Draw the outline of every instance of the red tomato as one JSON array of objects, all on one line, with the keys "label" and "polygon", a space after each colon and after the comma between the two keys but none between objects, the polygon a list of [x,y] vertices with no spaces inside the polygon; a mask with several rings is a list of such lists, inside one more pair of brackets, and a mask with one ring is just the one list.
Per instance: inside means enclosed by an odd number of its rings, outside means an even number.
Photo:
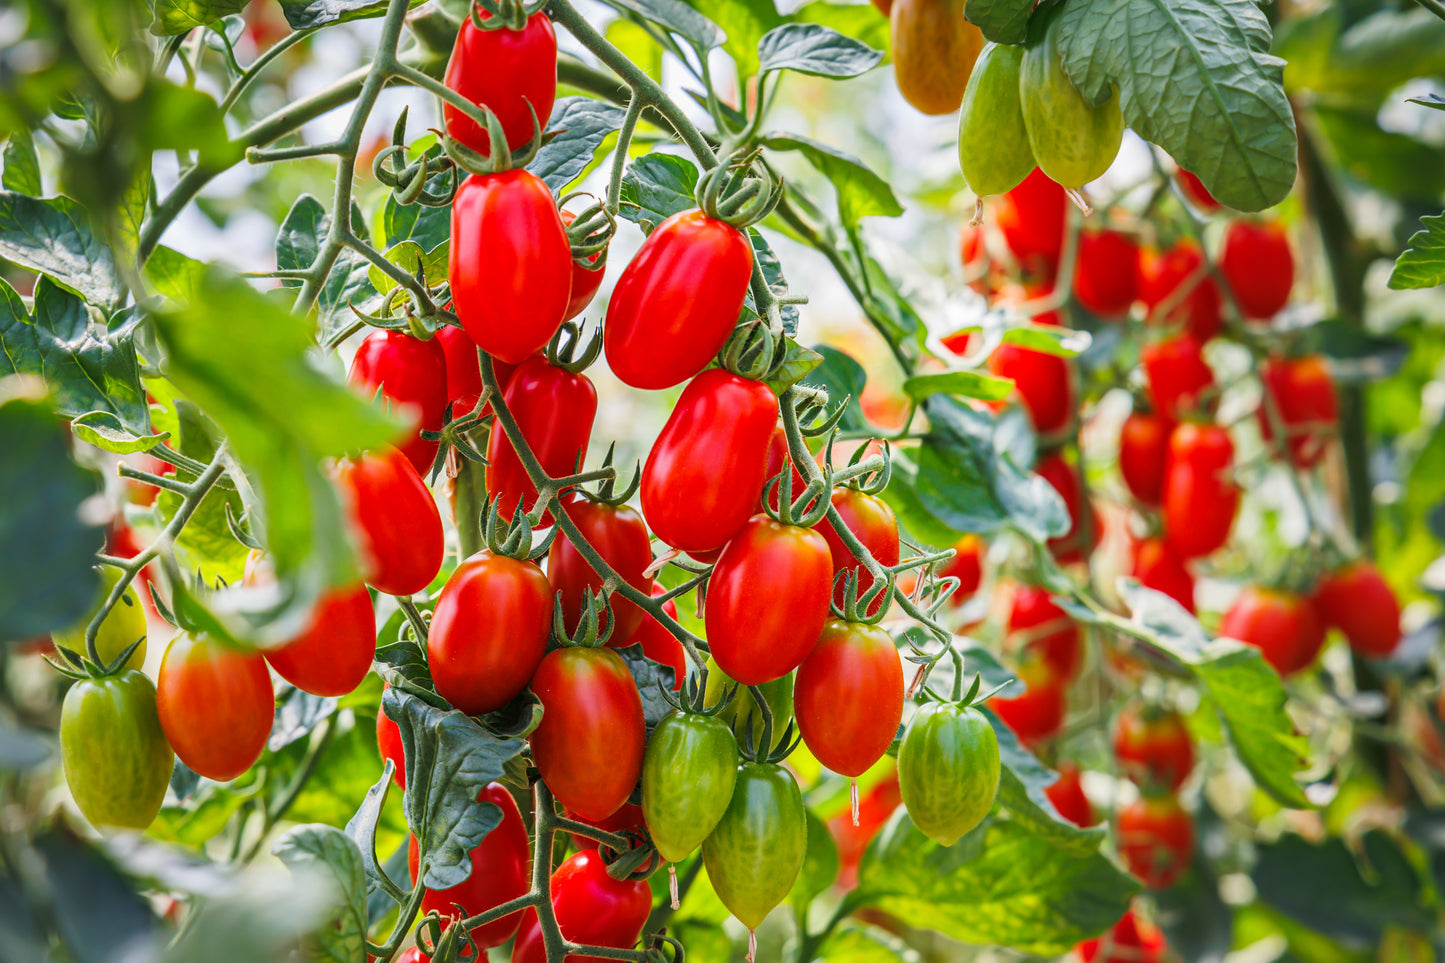
[{"label": "red tomato", "polygon": [[1067,359],[1011,343],[1004,343],[994,350],[987,362],[988,371],[997,376],[1013,380],[1018,399],[1028,413],[1036,431],[1042,434],[1052,434],[1065,430],[1073,416],[1075,408],[1072,381],[1072,370]]},{"label": "red tomato", "polygon": [[1399,601],[1376,567],[1367,559],[1360,559],[1320,578],[1313,599],[1315,607],[1327,623],[1339,629],[1356,652],[1372,658],[1385,658],[1393,653],[1401,639]]},{"label": "red tomato", "polygon": [[[642,592],[651,593],[653,578],[643,573],[652,563],[650,540],[642,517],[633,509],[624,505],[616,507],[570,493],[562,499],[563,510],[578,527],[585,541],[632,586]],[[604,582],[565,536],[560,531],[549,550],[547,578],[560,600],[567,632],[575,632],[580,619],[586,593],[599,593]],[[614,622],[608,644],[620,647],[639,629],[645,612],[615,591],[610,598]]]},{"label": "red tomato", "polygon": [[887,632],[877,626],[830,619],[813,648],[798,669],[794,691],[794,709],[800,733],[812,754],[827,768],[843,776],[857,778],[883,757],[895,737],[903,715],[904,681],[898,650]]},{"label": "red tomato", "polygon": [[[890,567],[899,563],[900,547],[897,519],[892,509],[882,499],[855,489],[845,487],[834,490],[831,501],[846,526],[881,566]],[[874,578],[844,543],[826,516],[816,527],[826,542],[832,562],[834,581],[834,602],[841,608],[844,601],[844,585],[838,575],[846,570],[858,573],[858,597],[872,587]],[[876,612],[878,607],[875,603],[870,612]]]},{"label": "red tomato", "polygon": [[[571,294],[564,320],[570,320],[581,314],[594,298],[605,276],[605,262],[600,266],[596,266],[602,252],[588,256],[586,265],[573,259]],[[561,211],[561,217],[564,225],[569,226],[574,222],[576,215],[570,211]]]},{"label": "red tomato", "polygon": [[1171,436],[1163,499],[1163,519],[1168,543],[1180,559],[1187,560],[1210,554],[1227,543],[1239,502],[1239,491],[1229,474],[1233,466],[1234,446],[1227,430],[1217,425],[1186,422],[1179,425]]},{"label": "red tomato", "polygon": [[1147,588],[1153,589],[1171,597],[1192,614],[1195,610],[1194,596],[1195,581],[1185,562],[1175,554],[1165,538],[1152,537],[1135,541],[1134,546],[1132,576]]},{"label": "red tomato", "polygon": [[1167,945],[1161,930],[1139,917],[1133,910],[1128,910],[1105,936],[1081,942],[1075,948],[1083,963],[1160,963],[1169,958]]},{"label": "red tomato", "polygon": [[1232,291],[1241,313],[1247,318],[1266,320],[1278,313],[1288,302],[1295,278],[1295,264],[1287,233],[1282,223],[1276,220],[1264,222],[1241,219],[1231,222],[1225,234],[1218,268]]},{"label": "red tomato", "polygon": [[608,308],[603,344],[609,366],[622,382],[636,388],[661,389],[677,385],[701,371],[723,347],[737,322],[747,291],[753,264],[752,247],[743,233],[725,222],[710,219],[697,209],[675,214],[663,221],[648,237],[616,283]]},{"label": "red tomato", "polygon": [[387,403],[406,417],[415,419],[418,427],[409,433],[397,445],[423,477],[430,472],[440,443],[420,438],[419,430],[439,431],[443,426],[448,401],[447,362],[442,343],[436,339],[422,340],[398,331],[376,330],[365,338],[353,359],[347,381],[368,397],[374,396],[379,388]]},{"label": "red tomato", "polygon": [[[549,363],[544,355],[529,358],[517,367],[502,394],[506,404],[541,467],[554,479],[577,473],[584,461],[597,405],[596,389],[584,373],[575,374]],[[487,453],[486,488],[490,497],[498,498],[498,508],[503,518],[510,518],[520,504],[524,512],[534,508],[538,494],[506,432],[496,425],[490,434]],[[551,522],[551,511],[543,515],[543,525]]]},{"label": "red tomato", "polygon": [[1062,252],[1069,201],[1063,188],[1037,168],[1016,187],[997,198],[994,204],[995,221],[1007,245],[1026,270],[1051,274]]},{"label": "red tomato", "polygon": [[325,592],[319,600],[306,630],[280,647],[265,652],[265,658],[281,677],[303,691],[325,697],[346,695],[357,687],[369,672],[376,648],[376,626],[372,600],[364,585],[358,584],[350,588]]},{"label": "red tomato", "polygon": [[[465,16],[445,73],[445,85],[472,102],[490,109],[498,118],[510,149],[516,150],[534,139],[533,112],[538,126],[545,130],[553,108],[557,84],[557,44],[552,23],[542,12],[531,15],[522,30],[502,29],[482,30]],[[485,156],[490,154],[490,140],[485,128],[451,104],[443,104],[447,133],[461,144]],[[490,19],[488,12],[480,11],[480,19]]]},{"label": "red tomato", "polygon": [[[448,395],[452,405],[452,419],[460,419],[472,413],[484,387],[480,371],[477,345],[463,329],[450,325],[445,325],[437,330],[436,339],[441,344],[446,360]],[[493,359],[494,372],[500,387],[504,390],[515,368],[514,365]],[[491,410],[489,405],[482,413]]]},{"label": "red tomato", "polygon": [[392,720],[379,707],[375,726],[379,754],[383,762],[390,759],[394,765],[393,780],[400,789],[405,789],[405,770],[404,749],[398,724]]},{"label": "red tomato", "polygon": [[764,383],[744,379],[721,369],[710,369],[697,376],[683,391],[668,420],[652,448],[643,471],[640,490],[643,513],[656,536],[670,546],[689,553],[704,552],[719,548],[741,529],[755,511],[765,482],[770,440],[777,422],[777,398]]},{"label": "red tomato", "polygon": [[[621,647],[640,644],[644,655],[651,660],[671,667],[674,672],[675,681],[673,686],[674,692],[682,689],[687,674],[687,661],[686,652],[679,640],[652,616],[644,611],[640,625],[630,638],[625,641]],[[663,606],[664,611],[673,618],[677,618],[676,604],[670,598]],[[659,585],[654,585],[651,594],[655,597],[665,593],[666,587]]]},{"label": "red tomato", "polygon": [[395,448],[388,448],[340,463],[337,470],[338,481],[349,497],[352,516],[358,533],[366,582],[385,594],[408,597],[426,588],[437,574],[445,557],[445,540],[440,513],[430,490],[410,462]]},{"label": "red tomato", "polygon": [[[1328,365],[1322,356],[1313,355],[1295,359],[1276,357],[1267,360],[1259,370],[1264,389],[1273,400],[1278,416],[1285,429],[1293,462],[1303,468],[1313,467],[1321,461],[1338,422],[1338,403]],[[1257,415],[1265,442],[1273,440],[1273,425],[1265,408],[1262,404]]]},{"label": "red tomato", "polygon": [[[1091,504],[1084,503],[1082,489],[1077,472],[1058,452],[1043,457],[1035,467],[1035,472],[1049,482],[1059,494],[1067,507],[1071,521],[1069,529],[1063,536],[1049,539],[1048,545],[1061,564],[1081,561],[1092,549],[1097,537],[1097,518]],[[1089,523],[1087,533],[1083,528],[1084,511],[1087,513]]]},{"label": "red tomato", "polygon": [[[1144,249],[1140,259],[1139,297],[1148,308],[1150,321],[1154,323],[1182,324],[1202,343],[1217,335],[1222,325],[1222,305],[1220,293],[1213,279],[1205,270],[1206,262],[1202,251],[1194,241],[1186,238],[1180,240],[1162,255],[1150,249]],[[1192,284],[1184,294],[1182,286]],[[1166,300],[1172,307],[1164,309]]]},{"label": "red tomato", "polygon": [[259,759],[271,730],[275,707],[273,691],[265,660],[259,652],[231,648],[211,638],[182,632],[170,641],[163,656],[156,683],[158,715],[164,734],[180,760],[196,773],[220,783],[239,777]]},{"label": "red tomato", "polygon": [[1152,889],[1165,889],[1179,880],[1192,862],[1194,846],[1194,828],[1192,816],[1182,808],[1176,797],[1166,795],[1157,797],[1142,797],[1120,811],[1117,820],[1120,852],[1129,871]]},{"label": "red tomato", "polygon": [[1045,794],[1061,816],[1080,827],[1089,827],[1098,823],[1092,804],[1083,790],[1080,771],[1076,765],[1071,762],[1059,763],[1057,780],[1044,789]]},{"label": "red tomato", "polygon": [[[788,444],[785,430],[781,423],[777,423],[769,439],[767,454],[767,463],[764,475],[764,492],[760,492],[753,515],[764,511],[763,495],[768,481],[780,475],[788,456]],[[803,483],[795,465],[792,465],[792,476],[793,492],[795,497],[800,493]],[[777,506],[777,496],[773,495],[772,504]]]},{"label": "red tomato", "polygon": [[978,592],[982,579],[983,542],[977,534],[966,534],[953,547],[956,553],[953,558],[943,564],[938,573],[941,578],[959,577],[960,583],[951,596],[952,603],[956,606],[960,606]]},{"label": "red tomato", "polygon": [[1213,405],[1201,405],[1201,396],[1215,385],[1212,370],[1204,358],[1200,341],[1187,332],[1147,344],[1141,351],[1141,363],[1145,373],[1150,399],[1156,412],[1166,419],[1176,420],[1192,410],[1201,407],[1208,409]]},{"label": "red tomato", "polygon": [[1036,656],[1063,681],[1071,679],[1078,673],[1082,660],[1082,646],[1079,629],[1072,619],[1053,601],[1048,590],[1039,586],[1020,585],[1014,590],[1007,628],[1009,633],[1021,635],[1025,651]]},{"label": "red tomato", "polygon": [[1162,496],[1168,449],[1168,440],[1175,424],[1169,419],[1156,413],[1135,411],[1123,422],[1119,444],[1119,465],[1125,484],[1133,496],[1145,505],[1158,506]]},{"label": "red tomato", "polygon": [[[477,801],[494,805],[501,809],[501,821],[470,853],[471,875],[458,885],[439,891],[426,889],[419,913],[437,911],[443,920],[468,917],[480,914],[526,894],[530,888],[530,848],[528,832],[515,801],[501,783],[492,782],[480,792]],[[519,911],[472,929],[469,934],[479,947],[485,948],[503,945],[516,931],[523,915]],[[408,850],[408,866],[413,884],[418,878],[420,855],[416,837],[410,836]]]},{"label": "red tomato", "polygon": [[627,801],[640,776],[645,737],[642,703],[633,678],[621,658],[609,648],[564,647],[546,654],[532,681],[532,689],[544,707],[543,720],[530,737],[533,758],[545,782],[560,802],[587,820],[597,820],[612,815]]},{"label": "red tomato", "polygon": [[1191,203],[1208,215],[1224,208],[1213,196],[1195,174],[1180,167],[1176,173],[1176,178],[1182,191]]},{"label": "red tomato", "polygon": [[1019,667],[1017,675],[1024,687],[1021,693],[1016,686],[1011,691],[1020,693],[1009,697],[993,696],[986,704],[1025,745],[1034,745],[1056,734],[1062,727],[1067,711],[1067,695],[1063,684],[1042,661],[1027,661]]},{"label": "red tomato", "polygon": [[1221,621],[1218,634],[1236,639],[1259,648],[1265,659],[1281,676],[1296,673],[1313,663],[1325,641],[1326,626],[1309,599],[1283,590],[1274,590],[1258,586],[1246,586]]},{"label": "red tomato", "polygon": [[705,610],[706,633],[712,656],[726,675],[742,685],[758,685],[781,677],[798,667],[815,645],[829,614],[832,565],[826,540],[814,529],[781,524],[764,515],[756,515],[727,544],[712,571]]},{"label": "red tomato", "polygon": [[1137,296],[1139,280],[1139,245],[1130,235],[1111,230],[1086,230],[1079,234],[1076,271],[1073,282],[1074,294],[1081,305],[1094,314],[1107,318],[1126,314]]},{"label": "red tomato", "polygon": [[[552,905],[563,937],[574,944],[611,947],[625,949],[632,947],[638,939],[652,909],[652,894],[647,882],[639,880],[617,880],[608,875],[604,861],[596,850],[584,850],[573,855],[554,871],[551,878]],[[527,909],[511,953],[511,963],[548,963],[535,910]],[[564,963],[610,963],[599,957],[567,956]]]},{"label": "red tomato", "polygon": [[[423,952],[420,947],[414,945],[403,951],[399,956],[395,958],[394,963],[427,963],[431,959]],[[376,958],[368,957],[369,963]]]},{"label": "red tomato", "polygon": [[1183,720],[1178,713],[1156,707],[1131,706],[1122,710],[1116,717],[1113,736],[1113,752],[1123,772],[1145,792],[1176,792],[1186,780],[1194,765],[1193,743]]},{"label": "red tomato", "polygon": [[550,189],[538,177],[522,169],[468,177],[462,184],[453,203],[449,257],[449,276],[455,309],[467,333],[477,345],[506,363],[519,364],[546,346],[561,325],[570,301],[573,264],[570,243]]},{"label": "red tomato", "polygon": [[439,594],[427,639],[428,663],[438,693],[466,715],[480,715],[498,710],[518,696],[530,681],[545,653],[552,622],[552,588],[536,563],[492,554],[483,550],[460,563]]}]

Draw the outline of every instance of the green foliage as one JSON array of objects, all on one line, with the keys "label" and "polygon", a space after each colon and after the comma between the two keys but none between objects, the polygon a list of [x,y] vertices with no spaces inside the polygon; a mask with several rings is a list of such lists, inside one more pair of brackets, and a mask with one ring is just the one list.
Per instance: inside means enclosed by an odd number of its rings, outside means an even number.
[{"label": "green foliage", "polygon": [[840,78],[856,76],[871,69],[881,61],[882,53],[855,39],[823,25],[804,23],[789,23],[771,30],[760,39],[758,46],[759,70],[764,71],[787,70],[824,77]]},{"label": "green foliage", "polygon": [[157,0],[155,7],[156,20],[152,28],[157,34],[172,35],[184,33],[194,28],[207,26],[229,15],[238,13],[246,6],[247,0]]},{"label": "green foliage", "polygon": [[1398,258],[1389,280],[1389,286],[1394,289],[1414,289],[1435,287],[1445,282],[1445,214],[1435,216],[1426,216],[1421,219],[1422,229],[1411,237],[1406,251]]},{"label": "green foliage", "polygon": [[855,228],[860,218],[870,216],[896,217],[904,211],[888,183],[856,158],[826,145],[799,135],[772,133],[763,140],[769,149],[781,151],[797,151],[832,184],[836,193],[839,219],[846,226]]},{"label": "green foliage", "polygon": [[368,919],[365,882],[361,854],[346,833],[330,826],[312,824],[296,826],[280,837],[272,848],[273,854],[294,872],[301,869],[310,870],[309,877],[331,889],[337,912],[328,925],[318,928],[308,938],[308,957],[313,959],[358,960],[364,955]]},{"label": "green foliage", "polygon": [[1018,44],[1023,42],[1026,36],[1028,23],[1033,9],[1033,4],[1024,0],[967,0],[964,10],[965,17],[977,26],[988,40],[1002,44]]},{"label": "green foliage", "polygon": [[8,190],[0,193],[0,256],[48,276],[58,284],[81,295],[94,304],[105,307],[113,305],[121,298],[122,285],[112,252],[102,239],[95,235],[85,211],[74,201],[64,197],[40,199]]},{"label": "green foliage", "polygon": [[625,112],[620,108],[586,97],[562,97],[556,102],[548,126],[549,132],[556,132],[557,136],[543,145],[527,168],[558,193],[586,169],[605,140],[621,127]]}]

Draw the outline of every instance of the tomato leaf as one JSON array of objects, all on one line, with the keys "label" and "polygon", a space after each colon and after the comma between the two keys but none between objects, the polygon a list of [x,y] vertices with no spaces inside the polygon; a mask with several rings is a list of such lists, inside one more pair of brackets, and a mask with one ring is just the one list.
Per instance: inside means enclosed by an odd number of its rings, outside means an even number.
[{"label": "tomato leaf", "polygon": [[856,226],[861,217],[874,216],[894,217],[903,214],[903,208],[886,181],[856,158],[830,146],[800,135],[774,132],[763,137],[763,144],[771,150],[800,152],[814,168],[824,175],[835,190],[840,221],[847,227]]},{"label": "tomato leaf", "polygon": [[822,363],[822,356],[815,351],[799,344],[791,338],[786,338],[784,358],[778,367],[766,378],[765,382],[776,394],[780,395],[791,386],[804,378]]},{"label": "tomato leaf", "polygon": [[621,657],[636,682],[642,701],[646,729],[650,733],[672,709],[662,693],[663,687],[670,693],[675,680],[675,673],[671,666],[658,663],[646,658],[639,644],[613,650]]},{"label": "tomato leaf", "polygon": [[[334,23],[381,16],[386,11],[387,0],[280,0],[280,4],[289,25],[296,31]],[[417,6],[423,0],[410,0],[410,6]]]},{"label": "tomato leaf", "polygon": [[721,43],[724,49],[734,60],[740,80],[744,82],[758,71],[757,47],[760,40],[767,32],[783,22],[773,0],[688,0],[689,4],[721,29],[725,36]]},{"label": "tomato leaf", "polygon": [[1422,229],[1410,238],[1407,248],[1397,261],[1388,281],[1388,287],[1396,290],[1429,288],[1445,284],[1445,213],[1432,216],[1426,216],[1421,219]]},{"label": "tomato leaf", "polygon": [[726,38],[724,30],[696,9],[676,0],[606,0],[610,5],[617,9],[634,13],[682,37],[700,51],[706,51],[722,44]]},{"label": "tomato leaf", "polygon": [[787,898],[793,906],[804,912],[814,899],[828,889],[838,877],[840,863],[837,845],[828,827],[812,810],[805,810],[807,833],[807,845],[803,864]]},{"label": "tomato leaf", "polygon": [[846,403],[847,407],[840,424],[845,430],[861,430],[869,425],[863,414],[859,400],[866,384],[866,373],[860,364],[845,352],[826,344],[815,344],[812,349],[821,356],[822,362],[801,380],[801,384],[826,390],[828,394],[830,411]]},{"label": "tomato leaf", "polygon": [[158,247],[146,263],[144,270],[146,278],[159,294],[180,301],[194,297],[205,267],[203,263],[162,245]]},{"label": "tomato leaf", "polygon": [[1059,45],[1067,75],[1089,101],[1099,103],[1116,87],[1125,122],[1139,135],[1167,150],[1180,164],[1196,174],[1220,203],[1244,212],[1261,210],[1281,201],[1295,184],[1297,145],[1293,113],[1282,86],[1283,61],[1269,54],[1271,35],[1268,21],[1254,0],[1179,0],[1166,4],[1151,0],[1095,0],[1065,5],[1060,14]]},{"label": "tomato leaf", "polygon": [[1429,93],[1420,97],[1407,98],[1406,102],[1439,110],[1445,111],[1445,97],[1435,93]]},{"label": "tomato leaf", "polygon": [[639,224],[647,234],[670,215],[696,207],[694,192],[700,176],[697,167],[689,161],[676,155],[651,153],[639,158],[631,164],[623,178],[620,216]]},{"label": "tomato leaf", "polygon": [[[129,953],[140,953],[155,959],[166,937],[151,907],[103,850],[87,842],[61,822],[44,831],[26,853],[31,862],[29,871],[41,880],[48,894],[47,912],[53,915],[53,923],[64,936],[66,948],[75,960],[119,960]],[[11,946],[7,940],[6,953],[21,948]]]},{"label": "tomato leaf", "polygon": [[617,106],[582,96],[570,96],[557,99],[547,127],[548,132],[557,135],[541,147],[528,169],[539,177],[555,192],[559,192],[587,167],[604,141],[621,127],[626,112]]},{"label": "tomato leaf", "polygon": [[[338,255],[317,298],[318,340],[326,344],[333,334],[354,320],[350,305],[361,307],[379,295],[370,280],[371,264],[361,254],[345,248]],[[279,229],[276,244],[277,269],[305,270],[315,262],[330,226],[330,215],[318,199],[309,194],[302,194],[295,201]],[[360,210],[352,206],[352,230],[362,237],[368,236]],[[282,281],[283,287],[300,287],[301,281],[290,279]]]},{"label": "tomato leaf", "polygon": [[[753,249],[756,262],[769,288],[775,296],[781,297],[787,295],[789,291],[788,284],[782,272],[780,261],[769,243],[756,227],[751,227],[746,232]],[[800,318],[797,304],[783,304],[778,307],[783,321],[784,332],[790,337],[796,335]],[[749,307],[756,308],[750,290],[746,297],[746,302]]]},{"label": "tomato leaf", "polygon": [[978,27],[987,40],[1002,44],[1018,44],[1024,41],[1033,4],[1032,0],[967,0],[964,10],[965,18]]},{"label": "tomato leaf", "polygon": [[792,19],[797,22],[822,24],[860,41],[870,47],[885,52],[889,49],[891,42],[888,18],[878,14],[876,8],[870,9],[871,4],[853,3],[835,3],[828,0],[814,0],[793,12]]},{"label": "tomato leaf", "polygon": [[1082,856],[1098,850],[1105,836],[1105,826],[1081,828],[1059,814],[1043,790],[1057,780],[1057,774],[1045,766],[1021,743],[1011,730],[985,705],[982,710],[993,728],[998,739],[1002,766],[997,803],[1010,812],[1014,820],[1061,850]]},{"label": "tomato leaf", "polygon": [[336,713],[339,703],[338,699],[313,695],[293,687],[287,687],[277,700],[278,705],[271,732],[268,738],[267,749],[276,752],[309,735],[316,726]]},{"label": "tomato leaf", "polygon": [[247,0],[157,0],[154,7],[156,19],[151,28],[152,32],[159,35],[168,36],[184,33],[196,27],[203,27],[232,14],[238,13],[246,6]]},{"label": "tomato leaf", "polygon": [[319,824],[294,826],[281,836],[272,847],[272,853],[293,872],[330,890],[332,917],[327,924],[317,928],[304,942],[308,959],[361,960],[365,955],[365,939],[368,921],[365,878],[362,854],[353,840],[337,828]]},{"label": "tomato leaf", "polygon": [[383,759],[383,773],[367,791],[360,804],[345,826],[345,831],[360,852],[369,889],[374,888],[384,893],[386,888],[380,884],[383,878],[390,878],[380,864],[376,851],[376,834],[386,798],[393,785],[394,767],[391,760]]},{"label": "tomato leaf", "polygon": [[[428,284],[434,284],[446,279],[448,268],[448,243],[444,242],[428,252],[417,241],[405,240],[387,249],[384,254],[387,260],[414,276],[420,268]],[[397,282],[375,265],[370,265],[367,278],[376,291],[383,294],[397,286]]]},{"label": "tomato leaf", "polygon": [[918,963],[922,958],[918,952],[898,937],[878,927],[847,922],[834,931],[822,945],[816,958],[833,963]]},{"label": "tomato leaf", "polygon": [[787,23],[768,31],[758,42],[757,51],[760,71],[788,70],[820,77],[841,78],[857,76],[877,66],[883,56],[882,52],[826,26],[813,23]]},{"label": "tomato leaf", "polygon": [[91,411],[71,420],[71,427],[77,438],[111,453],[124,454],[148,451],[161,444],[170,436],[168,431],[150,435],[138,435],[126,428],[113,413],[102,411]]},{"label": "tomato leaf", "polygon": [[984,372],[969,370],[959,370],[942,373],[911,376],[905,380],[903,387],[906,394],[916,401],[921,401],[934,394],[940,393],[953,396],[992,400],[1001,400],[1008,397],[1013,390],[1014,382],[1010,379],[998,377]]},{"label": "tomato leaf", "polygon": [[108,306],[118,302],[123,289],[112,251],[92,232],[88,214],[77,202],[65,197],[40,199],[4,190],[0,195],[0,256],[49,277],[58,284],[76,292],[97,305]]},{"label": "tomato leaf", "polygon": [[43,191],[40,169],[32,134],[23,127],[11,132],[3,152],[3,172],[0,176],[0,185],[6,190],[33,197],[39,197]]}]

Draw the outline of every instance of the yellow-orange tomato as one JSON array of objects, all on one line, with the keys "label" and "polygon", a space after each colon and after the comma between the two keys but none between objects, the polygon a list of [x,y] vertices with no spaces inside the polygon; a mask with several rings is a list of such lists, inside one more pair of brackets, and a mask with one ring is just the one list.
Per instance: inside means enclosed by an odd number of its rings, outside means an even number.
[{"label": "yellow-orange tomato", "polygon": [[901,93],[910,104],[925,114],[939,115],[959,110],[974,64],[985,44],[980,30],[964,19],[962,0],[897,0],[891,5],[890,22],[896,79]]}]

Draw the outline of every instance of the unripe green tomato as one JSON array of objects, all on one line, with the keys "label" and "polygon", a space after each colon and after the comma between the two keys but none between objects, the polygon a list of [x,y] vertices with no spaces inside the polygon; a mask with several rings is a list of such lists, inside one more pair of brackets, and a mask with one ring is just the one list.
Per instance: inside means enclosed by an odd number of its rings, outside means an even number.
[{"label": "unripe green tomato", "polygon": [[930,703],[921,707],[910,720],[900,745],[898,755],[898,773],[902,799],[915,826],[939,844],[949,847],[989,815],[1000,781],[1000,757],[997,736],[986,718],[975,708],[943,703]]},{"label": "unripe green tomato", "polygon": [[149,678],[137,670],[124,670],[117,676],[79,681],[66,693],[59,730],[63,770],[72,795],[84,816],[96,827],[144,829],[153,821],[161,805],[173,770],[174,756],[159,723],[155,689]]},{"label": "unripe green tomato", "polygon": [[706,839],[726,811],[735,786],[738,758],[736,741],[727,724],[716,717],[673,711],[658,724],[647,745],[642,774],[642,806],[645,820],[659,854],[668,862],[677,862],[688,856]]},{"label": "unripe green tomato", "polygon": [[965,92],[960,115],[958,148],[962,172],[970,188],[980,197],[1004,193],[1019,185],[1032,171],[1036,164],[1025,127],[1021,105],[1019,75],[1024,52],[1021,46],[989,43],[985,48],[976,64]]},{"label": "unripe green tomato", "polygon": [[1064,72],[1057,44],[1058,23],[1056,19],[1039,41],[1025,49],[1019,77],[1022,112],[1030,146],[1039,167],[1052,179],[1067,188],[1079,188],[1103,175],[1117,155],[1122,141],[1123,123],[1117,92],[1111,90],[1109,99],[1100,105],[1090,106]]},{"label": "unripe green tomato", "polygon": [[[142,640],[125,664],[125,669],[140,669],[145,661],[147,627],[145,613],[133,581],[99,626],[96,638],[97,653],[103,663],[108,663],[119,656],[126,648],[138,640]],[[120,578],[120,570],[106,565],[100,572],[101,587],[95,603],[86,616],[66,629],[53,633],[52,637],[56,645],[86,656],[85,633],[86,628]]]},{"label": "unripe green tomato", "polygon": [[734,791],[721,820],[703,844],[703,860],[710,881],[723,904],[749,929],[755,929],[772,910],[787,897],[803,865],[807,847],[806,812],[799,787],[790,773],[775,764],[747,763],[738,770]]},{"label": "unripe green tomato", "polygon": [[[793,689],[795,672],[758,686],[772,712],[771,748],[777,748],[782,742],[794,712]],[[739,684],[732,700],[717,716],[730,726],[739,744],[744,742],[751,721],[754,742],[761,740],[764,720],[749,689]],[[716,705],[735,682],[716,665],[710,657],[707,668],[707,680],[704,694],[706,707]]]}]

